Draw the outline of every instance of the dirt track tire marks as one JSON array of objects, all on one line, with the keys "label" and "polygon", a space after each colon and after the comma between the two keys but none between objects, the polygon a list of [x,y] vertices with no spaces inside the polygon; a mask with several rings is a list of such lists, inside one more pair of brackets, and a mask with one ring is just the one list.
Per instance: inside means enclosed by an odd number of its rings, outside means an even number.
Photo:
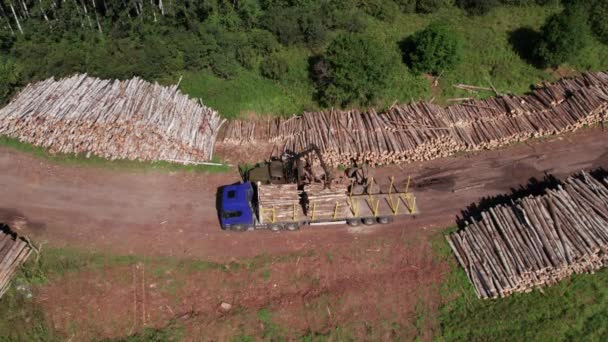
[{"label": "dirt track tire marks", "polygon": [[[0,208],[14,208],[33,222],[43,222],[45,229],[31,232],[37,239],[48,240],[51,246],[75,246],[124,254],[161,255],[176,257],[199,257],[219,261],[239,257],[252,257],[262,253],[277,254],[313,249],[325,249],[338,243],[349,243],[361,233],[346,226],[309,227],[287,234],[270,234],[258,231],[241,234],[230,234],[220,229],[216,213],[215,194],[219,186],[239,181],[237,172],[222,174],[197,174],[182,172],[167,173],[119,171],[99,168],[58,165],[5,148],[0,148],[0,187],[3,191],[0,201]],[[415,219],[400,219],[386,226],[410,230],[451,225],[462,209],[483,197],[504,193],[533,177],[543,177],[543,170],[552,170],[558,178],[589,167],[608,166],[608,134],[598,129],[588,129],[579,132],[493,151],[481,151],[465,155],[395,167],[377,168],[375,179],[388,183],[391,175],[396,176],[395,183],[405,187],[408,175],[412,176],[412,186],[415,191],[417,181],[422,185],[417,201],[421,214]],[[399,229],[376,229],[365,233],[366,238],[399,234]]]}]

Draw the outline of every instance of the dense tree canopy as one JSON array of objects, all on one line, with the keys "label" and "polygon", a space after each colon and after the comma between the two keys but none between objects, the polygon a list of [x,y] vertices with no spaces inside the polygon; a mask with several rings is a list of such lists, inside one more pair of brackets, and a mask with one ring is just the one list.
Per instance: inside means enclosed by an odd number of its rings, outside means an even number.
[{"label": "dense tree canopy", "polygon": [[314,67],[320,100],[327,105],[345,105],[353,103],[366,105],[372,103],[383,90],[388,86],[388,82],[398,60],[396,54],[391,53],[378,42],[374,38],[357,34],[345,34],[337,37],[328,47],[326,52]]},{"label": "dense tree canopy", "polygon": [[591,27],[594,34],[603,44],[608,44],[608,0],[596,0],[593,6],[590,10]]},{"label": "dense tree canopy", "polygon": [[452,69],[461,60],[461,39],[454,30],[454,29],[443,23],[436,22],[431,24],[423,30],[416,33],[404,42],[403,47],[404,57],[414,72],[421,73],[427,73],[438,74]]},{"label": "dense tree canopy", "polygon": [[[484,14],[493,6],[502,4],[521,5],[546,3],[559,0],[493,0],[489,1],[465,0],[196,0],[0,0],[0,57],[3,79],[0,84],[0,103],[14,89],[28,82],[53,76],[61,77],[76,72],[86,72],[94,76],[125,79],[136,75],[149,80],[175,80],[178,74],[201,71],[212,73],[219,78],[234,79],[245,73],[273,80],[282,80],[287,71],[305,75],[306,62],[290,60],[297,50],[299,58],[323,54],[322,62],[313,66],[320,97],[324,104],[371,103],[383,86],[375,66],[392,64],[394,42],[380,45],[372,40],[362,38],[378,27],[379,22],[391,22],[402,13],[431,13],[446,8],[453,10],[454,3],[472,14]],[[415,35],[418,48],[406,54],[414,71],[435,73],[450,69],[458,59],[458,39],[450,32],[438,28]],[[605,42],[608,38],[605,19],[606,0],[590,0],[587,11],[597,37]],[[547,32],[543,45],[538,50],[544,55],[558,55],[555,38]],[[363,39],[363,45],[340,51],[340,40],[344,46],[349,38],[353,44]],[[574,0],[563,0],[568,8]],[[563,21],[548,26],[565,26]],[[362,75],[354,76],[353,70],[360,70]],[[355,63],[356,58],[362,59],[360,64]],[[592,5],[597,11],[590,14]],[[551,61],[564,59],[550,57]],[[299,69],[292,68],[297,62]]]},{"label": "dense tree canopy", "polygon": [[8,96],[18,82],[20,70],[19,71],[19,66],[14,60],[0,56],[0,104],[2,104],[3,100]]},{"label": "dense tree canopy", "polygon": [[549,18],[541,29],[541,35],[540,40],[536,49],[536,54],[546,66],[551,66],[558,65],[567,61],[576,54],[586,45],[589,34],[588,14],[584,7],[579,5],[566,7],[564,11]]}]

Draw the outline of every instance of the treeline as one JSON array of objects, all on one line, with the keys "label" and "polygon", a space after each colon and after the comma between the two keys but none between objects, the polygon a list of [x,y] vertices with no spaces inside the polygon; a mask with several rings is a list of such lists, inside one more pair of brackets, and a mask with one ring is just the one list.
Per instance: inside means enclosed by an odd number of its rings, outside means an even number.
[{"label": "treeline", "polygon": [[[399,13],[431,13],[447,8],[459,7],[470,15],[484,15],[494,7],[504,5],[545,5],[558,0],[251,0],[0,0],[0,102],[4,101],[14,88],[33,80],[82,72],[101,77],[123,79],[137,75],[149,80],[167,78],[179,71],[208,69],[219,77],[230,79],[243,69],[251,70],[269,79],[280,80],[289,72],[290,65],[281,52],[294,46],[310,50],[310,76],[316,87],[318,102],[323,105],[373,104],[382,89],[390,86],[386,76],[395,64],[405,60],[415,73],[438,73],[448,70],[459,61],[460,38],[449,27],[435,23],[401,42],[403,57],[388,50],[365,30],[370,20],[392,22]],[[555,19],[543,33],[544,39],[533,56],[558,64],[564,57],[558,54],[551,57],[562,36],[553,34],[553,26],[566,31],[578,28],[570,21],[581,20],[591,33],[589,18],[581,18],[581,13],[592,13],[599,4],[605,8],[607,1],[599,0],[585,6],[571,5],[567,0],[565,13],[576,7],[578,12],[565,19]],[[605,20],[599,26],[606,27]]]}]

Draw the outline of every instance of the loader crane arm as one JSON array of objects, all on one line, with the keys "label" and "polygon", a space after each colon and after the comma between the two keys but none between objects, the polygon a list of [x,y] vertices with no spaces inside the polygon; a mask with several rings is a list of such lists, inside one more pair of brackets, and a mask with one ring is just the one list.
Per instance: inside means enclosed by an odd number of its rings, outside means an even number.
[{"label": "loader crane arm", "polygon": [[[311,177],[312,170],[307,169],[305,163],[301,158],[305,158],[314,153],[317,157],[324,172],[324,188],[330,188],[333,177],[330,167],[326,164],[324,160],[321,152],[317,145],[311,144],[305,150],[295,154],[288,156],[288,170],[297,170],[296,174],[297,176],[296,182],[299,185],[306,181],[306,176]],[[310,165],[311,169],[312,169],[312,165]]]}]

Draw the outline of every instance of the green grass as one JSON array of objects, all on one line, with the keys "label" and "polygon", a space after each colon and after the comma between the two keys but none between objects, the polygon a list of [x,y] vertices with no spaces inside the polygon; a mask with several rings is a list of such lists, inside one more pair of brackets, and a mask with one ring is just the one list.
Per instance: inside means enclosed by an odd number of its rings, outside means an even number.
[{"label": "green grass", "polygon": [[441,340],[454,341],[566,341],[605,341],[608,337],[608,269],[592,274],[576,275],[542,291],[536,290],[530,293],[518,294],[503,299],[487,300],[478,299],[464,272],[457,264],[452,256],[448,245],[445,241],[437,252],[452,263],[452,269],[444,284],[443,293],[448,302],[441,310],[440,320],[441,324]]},{"label": "green grass", "polygon": [[222,116],[230,118],[246,115],[250,113],[262,114],[289,115],[307,110],[315,110],[317,106],[313,99],[313,86],[308,77],[308,56],[306,51],[298,48],[284,50],[282,56],[288,61],[290,66],[288,73],[282,81],[269,80],[261,76],[258,72],[241,69],[233,79],[225,80],[213,75],[210,71],[206,70],[195,72],[186,72],[180,88],[187,94],[202,99],[205,104],[219,111]]},{"label": "green grass", "polygon": [[[185,165],[161,161],[146,162],[127,160],[116,160],[112,161],[107,159],[95,156],[87,157],[83,155],[58,153],[52,154],[45,148],[22,142],[16,139],[0,135],[0,146],[8,148],[28,154],[57,164],[82,167],[93,167],[110,169],[115,170],[144,171],[154,171],[173,172],[178,171],[193,172],[227,172],[232,170],[232,167],[225,165],[218,166],[212,165]],[[212,162],[217,163],[223,163],[215,158]]]},{"label": "green grass", "polygon": [[[40,257],[32,256],[24,266],[19,269],[8,292],[0,300],[0,341],[52,341],[61,339],[46,322],[40,307],[33,301],[31,289],[36,286],[40,286],[71,273],[84,272],[102,272],[106,267],[121,266],[129,266],[140,262],[156,277],[167,277],[166,271],[170,270],[176,274],[187,274],[212,270],[219,270],[223,272],[233,272],[245,269],[251,272],[262,270],[266,279],[271,278],[268,268],[271,263],[292,262],[299,257],[314,255],[301,252],[279,256],[262,255],[237,262],[222,263],[196,259],[182,259],[167,257],[150,257],[130,255],[117,255],[75,248],[47,248],[43,246]],[[179,340],[182,330],[170,323],[167,328],[159,330],[147,329],[135,335],[119,339],[116,341],[166,341]],[[272,323],[269,311],[262,311],[258,317],[267,326],[266,334],[270,337],[284,335],[284,329]],[[173,286],[179,287],[178,280],[174,280]],[[17,284],[21,289],[17,290]]]},{"label": "green grass", "polygon": [[263,324],[264,328],[263,336],[265,341],[285,341],[285,333],[280,326],[273,322],[272,313],[266,308],[261,308],[257,313],[257,317],[259,321]]},{"label": "green grass", "polygon": [[[441,90],[434,101],[445,105],[450,97],[484,97],[493,96],[492,91],[473,94],[454,88],[454,84],[461,83],[488,87],[492,82],[500,92],[520,94],[529,90],[530,86],[545,80],[552,81],[556,77],[551,71],[536,68],[518,54],[509,41],[511,33],[524,27],[537,32],[547,17],[562,10],[560,6],[502,6],[491,11],[488,15],[477,17],[468,16],[458,8],[446,8],[432,15],[409,14],[398,14],[394,22],[382,22],[368,17],[366,33],[378,38],[386,48],[400,53],[398,43],[435,20],[450,22],[464,39],[464,55],[462,61],[453,71],[445,72],[439,81]],[[216,109],[225,117],[243,117],[250,113],[286,115],[319,108],[313,97],[314,88],[308,76],[308,59],[321,52],[323,48],[313,51],[300,47],[288,47],[281,53],[289,63],[290,71],[283,81],[274,81],[263,78],[257,71],[241,70],[234,79],[224,80],[214,76],[210,71],[184,72],[184,79],[181,86],[186,93],[202,99],[204,103]],[[405,64],[401,63],[395,75],[387,75],[391,80],[391,87],[383,93],[376,106],[382,108],[396,102],[408,102],[412,100],[429,100],[432,96],[428,82],[421,76],[412,75]],[[608,69],[608,47],[592,39],[591,44],[565,65],[566,69],[574,71]]]},{"label": "green grass", "polygon": [[143,331],[137,334],[123,338],[113,339],[106,339],[102,341],[107,342],[158,342],[181,341],[182,339],[183,329],[178,326],[170,326],[162,329],[144,328]]}]

